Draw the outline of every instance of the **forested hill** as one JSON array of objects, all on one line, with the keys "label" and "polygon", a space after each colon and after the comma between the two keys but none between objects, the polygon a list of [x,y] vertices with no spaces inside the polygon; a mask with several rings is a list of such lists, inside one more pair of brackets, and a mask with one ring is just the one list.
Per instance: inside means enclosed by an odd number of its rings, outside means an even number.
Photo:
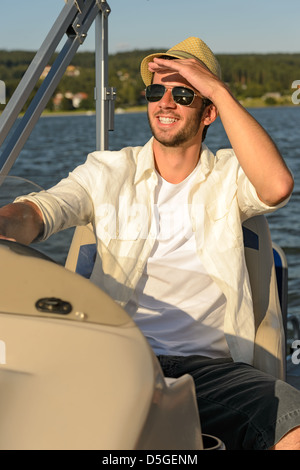
[{"label": "forested hill", "polygon": [[[231,55],[227,54],[217,55],[219,61],[221,65],[224,81],[229,84],[234,94],[241,100],[248,98],[257,98],[264,97],[269,100],[269,104],[283,103],[288,101],[293,91],[291,87],[293,82],[300,79],[300,53],[298,54],[237,54]],[[72,62],[72,66],[65,75],[53,97],[62,97],[60,101],[56,98],[48,104],[48,109],[70,109],[74,106],[81,109],[94,109],[94,53],[88,52],[77,53]],[[155,51],[149,50],[136,50],[128,52],[120,53],[109,56],[109,85],[118,89],[116,107],[126,107],[138,105],[144,103],[143,92],[144,86],[139,74],[140,63],[143,57]],[[7,102],[34,56],[34,52],[16,51],[0,51],[0,80],[5,81]],[[75,105],[71,100],[72,95],[81,97]],[[0,110],[4,108],[1,104]]]}]

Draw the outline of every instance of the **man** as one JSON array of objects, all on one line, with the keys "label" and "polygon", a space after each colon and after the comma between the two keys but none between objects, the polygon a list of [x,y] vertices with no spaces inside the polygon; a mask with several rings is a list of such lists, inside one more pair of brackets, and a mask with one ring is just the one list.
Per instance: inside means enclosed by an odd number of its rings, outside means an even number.
[{"label": "man", "polygon": [[[0,234],[26,244],[38,238],[42,240],[61,229],[92,222],[97,238],[97,257],[91,280],[124,305],[145,335],[157,356],[166,375],[176,377],[189,372],[195,381],[198,404],[203,432],[215,435],[224,441],[228,449],[300,448],[300,393],[283,382],[253,368],[254,320],[250,288],[244,259],[241,224],[246,219],[257,214],[270,212],[285,204],[293,190],[293,179],[274,143],[263,129],[234,98],[221,79],[219,64],[210,49],[199,38],[189,38],[165,52],[152,55],[144,59],[141,66],[142,77],[147,87],[148,115],[153,137],[144,147],[123,149],[119,152],[96,152],[88,157],[86,164],[79,167],[64,180],[48,191],[18,199],[14,204],[4,207],[0,213]],[[207,128],[219,114],[233,150],[220,150],[215,157],[202,142]]]}]

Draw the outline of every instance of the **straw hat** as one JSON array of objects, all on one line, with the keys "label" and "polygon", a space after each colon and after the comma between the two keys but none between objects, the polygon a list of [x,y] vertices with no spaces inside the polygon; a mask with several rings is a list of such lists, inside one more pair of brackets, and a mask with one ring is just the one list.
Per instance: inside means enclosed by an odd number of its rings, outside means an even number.
[{"label": "straw hat", "polygon": [[153,58],[162,56],[167,55],[175,58],[184,59],[188,59],[195,58],[203,63],[209,70],[220,78],[221,78],[221,71],[220,66],[216,58],[211,50],[201,39],[194,37],[190,37],[165,52],[160,52],[152,54],[144,58],[141,64],[141,75],[144,82],[147,87],[152,81],[152,77],[153,73],[148,70],[148,66],[149,62],[153,61]]}]

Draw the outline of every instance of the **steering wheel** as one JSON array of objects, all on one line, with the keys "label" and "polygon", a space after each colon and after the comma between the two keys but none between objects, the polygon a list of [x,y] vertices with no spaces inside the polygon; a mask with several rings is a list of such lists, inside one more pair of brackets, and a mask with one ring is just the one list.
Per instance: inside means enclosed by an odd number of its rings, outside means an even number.
[{"label": "steering wheel", "polygon": [[29,246],[21,244],[17,242],[12,241],[3,239],[0,239],[0,246],[6,246],[11,250],[16,253],[24,256],[28,256],[42,259],[55,263],[57,262],[43,253]]}]

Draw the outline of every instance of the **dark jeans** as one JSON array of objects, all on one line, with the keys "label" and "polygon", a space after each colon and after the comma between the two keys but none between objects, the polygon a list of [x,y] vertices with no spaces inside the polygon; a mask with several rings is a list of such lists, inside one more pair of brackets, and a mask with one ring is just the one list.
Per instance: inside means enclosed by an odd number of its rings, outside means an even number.
[{"label": "dark jeans", "polygon": [[227,450],[267,450],[275,444],[290,430],[300,425],[300,392],[286,383],[262,372],[245,363],[235,363],[230,359],[211,359],[198,356],[157,356],[165,376],[176,378],[187,373],[194,378],[202,432],[213,435],[224,441]]}]

